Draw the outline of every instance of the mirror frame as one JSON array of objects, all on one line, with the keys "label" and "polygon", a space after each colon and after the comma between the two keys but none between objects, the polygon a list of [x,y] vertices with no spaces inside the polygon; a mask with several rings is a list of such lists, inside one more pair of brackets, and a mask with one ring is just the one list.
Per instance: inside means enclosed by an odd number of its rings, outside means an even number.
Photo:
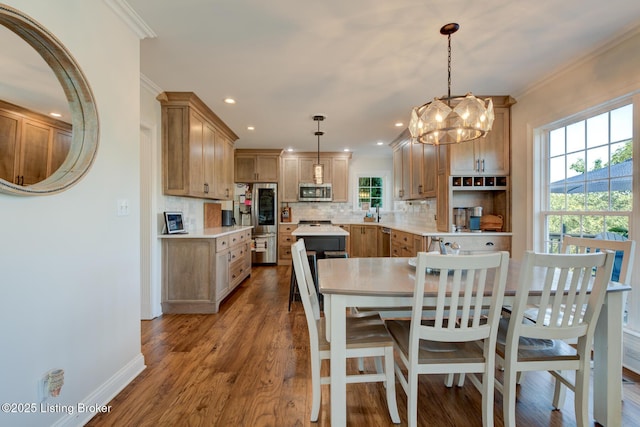
[{"label": "mirror frame", "polygon": [[92,165],[96,155],[99,141],[99,123],[95,100],[87,79],[70,53],[57,38],[36,21],[25,14],[0,2],[0,23],[19,36],[39,53],[54,73],[62,86],[69,104],[72,120],[72,140],[70,150],[63,164],[45,180],[29,186],[22,186],[0,179],[0,193],[23,196],[56,194],[71,187],[84,177]]}]

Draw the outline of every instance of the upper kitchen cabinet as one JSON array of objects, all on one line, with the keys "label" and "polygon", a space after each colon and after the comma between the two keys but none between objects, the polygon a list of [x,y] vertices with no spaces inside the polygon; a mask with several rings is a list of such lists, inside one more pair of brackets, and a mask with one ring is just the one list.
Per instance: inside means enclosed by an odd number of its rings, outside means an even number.
[{"label": "upper kitchen cabinet", "polygon": [[508,175],[510,162],[510,106],[516,101],[508,96],[493,96],[495,118],[492,129],[485,137],[466,143],[449,145],[450,175]]},{"label": "upper kitchen cabinet", "polygon": [[281,149],[269,150],[247,149],[237,149],[235,155],[235,182],[240,183],[253,183],[257,182],[270,183],[278,183],[279,175]]},{"label": "upper kitchen cabinet", "polygon": [[437,187],[437,161],[436,146],[411,141],[409,133],[406,128],[391,144],[393,151],[394,185],[394,198],[404,200],[423,199],[436,197]]},{"label": "upper kitchen cabinet", "polygon": [[25,186],[32,185],[44,180],[59,168],[66,158],[71,146],[72,134],[72,125],[34,112],[12,104],[0,101],[0,178],[18,185]]},{"label": "upper kitchen cabinet", "polygon": [[164,92],[157,97],[161,104],[162,116],[163,169],[163,192],[168,195],[227,200],[233,198],[233,144],[238,138],[236,134],[192,92]]},{"label": "upper kitchen cabinet", "polygon": [[[300,183],[312,183],[313,164],[316,164],[318,160],[317,153],[305,152],[300,153],[283,153],[281,162],[280,197],[281,202],[298,202],[298,188]],[[349,162],[352,153],[336,152],[324,152],[320,154],[320,162],[324,167],[324,183],[328,183],[332,184],[332,202],[348,202]]]}]

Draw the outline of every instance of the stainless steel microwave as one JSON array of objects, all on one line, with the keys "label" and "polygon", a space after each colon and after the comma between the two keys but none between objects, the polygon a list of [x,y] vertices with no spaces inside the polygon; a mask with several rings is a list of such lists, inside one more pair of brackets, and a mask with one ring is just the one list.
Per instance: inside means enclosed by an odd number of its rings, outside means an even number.
[{"label": "stainless steel microwave", "polygon": [[332,185],[329,183],[323,184],[319,184],[301,183],[299,185],[298,200],[302,202],[306,201],[311,202],[332,201]]}]

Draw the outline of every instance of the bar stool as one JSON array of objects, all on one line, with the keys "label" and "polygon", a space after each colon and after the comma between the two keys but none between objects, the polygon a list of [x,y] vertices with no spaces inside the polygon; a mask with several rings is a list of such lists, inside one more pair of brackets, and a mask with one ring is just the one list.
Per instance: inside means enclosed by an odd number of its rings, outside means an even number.
[{"label": "bar stool", "polygon": [[[299,292],[296,279],[292,261],[290,281],[290,287],[288,307],[288,311],[292,310],[291,309],[291,304],[294,299],[299,296]],[[313,276],[314,280],[314,284],[317,292],[318,287],[317,282],[318,282],[317,273],[317,257],[315,251],[307,251],[307,257],[309,261],[311,272]],[[323,306],[321,301],[320,302],[321,310]]]},{"label": "bar stool", "polygon": [[[348,258],[348,253],[345,251],[325,251],[324,254],[324,258],[328,259],[329,258]],[[318,292],[318,297],[321,308],[323,308],[323,299],[324,301],[323,295],[319,293],[318,285],[316,285],[316,288]]]}]

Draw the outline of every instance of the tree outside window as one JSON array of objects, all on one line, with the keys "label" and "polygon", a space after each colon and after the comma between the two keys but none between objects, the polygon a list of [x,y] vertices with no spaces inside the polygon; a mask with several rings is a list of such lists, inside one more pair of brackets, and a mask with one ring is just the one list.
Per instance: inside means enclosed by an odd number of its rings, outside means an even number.
[{"label": "tree outside window", "polygon": [[362,208],[362,203],[369,203],[370,208],[383,207],[383,178],[379,177],[358,177],[358,207]]}]

